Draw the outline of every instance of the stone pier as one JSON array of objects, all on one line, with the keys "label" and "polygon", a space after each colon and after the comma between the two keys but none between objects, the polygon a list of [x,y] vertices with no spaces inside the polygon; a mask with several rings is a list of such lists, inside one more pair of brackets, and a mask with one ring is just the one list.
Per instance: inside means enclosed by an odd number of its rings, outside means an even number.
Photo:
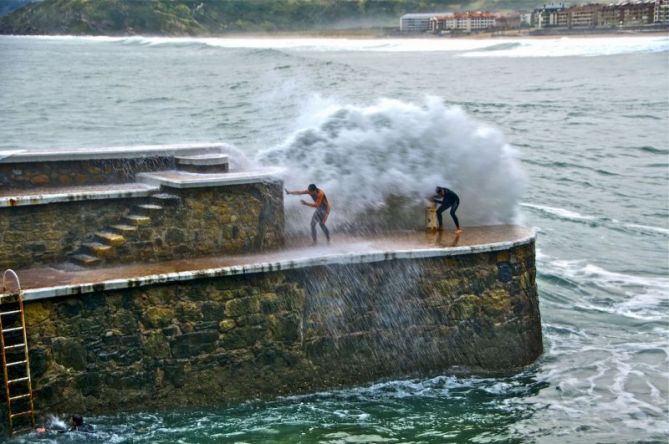
[{"label": "stone pier", "polygon": [[[372,382],[379,379],[438,374],[509,374],[529,365],[542,353],[541,325],[535,275],[535,233],[519,226],[466,227],[460,236],[449,233],[395,232],[365,237],[335,235],[332,245],[311,247],[283,238],[282,182],[273,170],[240,171],[230,167],[224,154],[206,148],[204,152],[190,149],[164,154],[162,162],[134,172],[130,182],[57,188],[19,188],[0,194],[0,266],[17,269],[22,285],[36,406],[41,413],[94,413],[210,405],[296,394]],[[175,157],[185,158],[188,171],[180,170]],[[39,166],[30,164],[19,171],[39,171]],[[76,156],[66,162],[90,162]],[[93,258],[76,262],[77,254]]]}]

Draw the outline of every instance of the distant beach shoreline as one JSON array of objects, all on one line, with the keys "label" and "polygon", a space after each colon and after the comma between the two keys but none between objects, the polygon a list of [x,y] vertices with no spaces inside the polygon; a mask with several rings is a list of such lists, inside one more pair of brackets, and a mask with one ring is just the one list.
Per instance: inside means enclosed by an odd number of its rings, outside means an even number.
[{"label": "distant beach shoreline", "polygon": [[[107,34],[35,34],[13,35],[13,36],[84,37],[112,37],[116,38],[129,37],[191,38],[249,39],[297,39],[301,38],[316,39],[345,39],[368,40],[393,40],[397,39],[406,40],[474,40],[507,39],[539,40],[565,38],[612,38],[635,37],[669,37],[669,30],[586,32],[572,32],[544,34],[530,34],[529,30],[515,30],[500,32],[482,32],[473,34],[443,35],[437,35],[425,33],[411,33],[389,32],[382,30],[365,30],[317,31],[286,31],[264,32],[235,32],[220,34],[202,34],[194,35],[172,34],[135,34],[131,33]],[[8,36],[13,34],[3,34]]]}]

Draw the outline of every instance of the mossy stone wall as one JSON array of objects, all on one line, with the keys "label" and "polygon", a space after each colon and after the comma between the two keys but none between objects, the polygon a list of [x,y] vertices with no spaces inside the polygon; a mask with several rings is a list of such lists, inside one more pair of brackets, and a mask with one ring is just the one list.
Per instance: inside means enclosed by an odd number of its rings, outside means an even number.
[{"label": "mossy stone wall", "polygon": [[30,302],[25,307],[37,407],[43,412],[76,412],[91,413],[196,405],[201,406],[299,393],[373,381],[382,378],[455,372],[509,372],[531,363],[543,352],[535,275],[534,242],[504,251],[425,259],[402,259],[362,264],[334,265],[204,279]]},{"label": "mossy stone wall", "polygon": [[176,168],[174,156],[154,156],[152,157],[117,159],[97,159],[62,161],[10,163],[0,163],[0,187],[24,189],[46,187],[46,188],[134,182],[136,173]]},{"label": "mossy stone wall", "polygon": [[[167,189],[169,193],[180,196],[179,202],[149,214],[150,223],[139,225],[135,232],[125,235],[125,244],[113,247],[103,258],[105,264],[137,262],[151,262],[211,255],[258,251],[283,245],[284,220],[281,182],[263,182],[261,183],[229,186],[213,188]],[[49,204],[0,208],[0,268],[16,269],[64,262],[86,242],[94,241],[96,233],[109,231],[108,226],[127,223],[122,219],[138,204],[150,202],[150,198],[116,198],[111,199],[53,203]]]},{"label": "mossy stone wall", "polygon": [[140,198],[95,200],[0,208],[0,269],[17,269],[64,261],[80,247],[81,243],[91,239],[95,232],[106,226],[117,223],[132,205],[143,202]]}]

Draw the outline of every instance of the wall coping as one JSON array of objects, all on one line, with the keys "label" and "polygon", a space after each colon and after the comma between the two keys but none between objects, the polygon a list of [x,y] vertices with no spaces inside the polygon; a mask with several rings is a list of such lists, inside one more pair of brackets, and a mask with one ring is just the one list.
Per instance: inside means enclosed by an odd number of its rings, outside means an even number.
[{"label": "wall coping", "polygon": [[[9,207],[42,205],[46,204],[90,200],[114,199],[121,198],[147,197],[161,188],[158,186],[142,183],[134,183],[132,184],[113,184],[107,185],[105,190],[87,189],[87,187],[75,187],[68,189],[71,191],[41,193],[7,196],[0,196],[0,208]],[[33,191],[40,191],[36,189]]]},{"label": "wall coping", "polygon": [[64,149],[35,151],[24,150],[0,151],[0,163],[27,163],[61,161],[79,161],[137,158],[150,157],[161,157],[179,155],[194,155],[220,152],[222,148],[230,148],[226,143],[196,143],[192,144],[148,145],[87,148]]},{"label": "wall coping", "polygon": [[508,241],[467,246],[443,248],[428,248],[383,250],[361,253],[343,253],[291,260],[282,260],[271,262],[260,262],[251,264],[228,266],[180,272],[175,272],[149,275],[137,278],[123,279],[113,279],[96,283],[88,283],[38,288],[23,290],[24,301],[32,301],[97,292],[135,288],[153,285],[190,281],[216,277],[246,275],[256,273],[291,270],[320,266],[370,263],[402,259],[420,259],[455,256],[508,250],[515,247],[532,243],[536,238],[536,231],[528,230],[529,234],[512,241]]},{"label": "wall coping", "polygon": [[229,156],[225,154],[217,153],[210,153],[208,154],[201,154],[184,156],[180,155],[175,157],[177,164],[184,165],[188,165],[205,166],[214,165],[229,164]]},{"label": "wall coping", "polygon": [[248,171],[216,173],[212,174],[194,173],[179,171],[146,172],[137,174],[136,179],[141,182],[153,185],[182,189],[188,188],[220,187],[225,186],[256,183],[278,179],[283,171],[281,168],[265,168]]}]

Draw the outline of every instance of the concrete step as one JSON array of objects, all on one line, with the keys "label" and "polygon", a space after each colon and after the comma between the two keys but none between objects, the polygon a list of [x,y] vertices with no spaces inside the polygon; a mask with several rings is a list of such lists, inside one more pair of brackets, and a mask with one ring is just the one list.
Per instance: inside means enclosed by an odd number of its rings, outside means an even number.
[{"label": "concrete step", "polygon": [[151,221],[151,217],[145,216],[132,214],[130,215],[123,216],[123,220],[128,224],[136,226],[144,225],[148,225]]},{"label": "concrete step", "polygon": [[138,227],[133,225],[117,224],[119,225],[114,225],[109,227],[109,228],[111,232],[116,233],[120,235],[125,236],[131,235],[137,232],[138,228]]},{"label": "concrete step", "polygon": [[133,214],[142,215],[146,216],[163,210],[163,206],[155,204],[140,204],[133,207]]},{"label": "concrete step", "polygon": [[157,204],[164,206],[173,206],[179,204],[181,200],[181,196],[165,193],[158,193],[151,196],[152,201]]},{"label": "concrete step", "polygon": [[101,243],[109,245],[115,247],[122,245],[127,242],[123,235],[111,232],[98,232],[95,236]]},{"label": "concrete step", "polygon": [[101,260],[97,257],[91,256],[87,254],[79,254],[71,257],[72,262],[78,265],[85,266],[92,266],[100,264]]},{"label": "concrete step", "polygon": [[86,253],[100,258],[107,257],[113,255],[113,246],[109,245],[98,242],[89,242],[81,245]]},{"label": "concrete step", "polygon": [[178,170],[198,173],[214,173],[227,172],[229,169],[229,164],[228,155],[221,153],[210,153],[206,154],[185,156],[175,156],[176,165]]}]

